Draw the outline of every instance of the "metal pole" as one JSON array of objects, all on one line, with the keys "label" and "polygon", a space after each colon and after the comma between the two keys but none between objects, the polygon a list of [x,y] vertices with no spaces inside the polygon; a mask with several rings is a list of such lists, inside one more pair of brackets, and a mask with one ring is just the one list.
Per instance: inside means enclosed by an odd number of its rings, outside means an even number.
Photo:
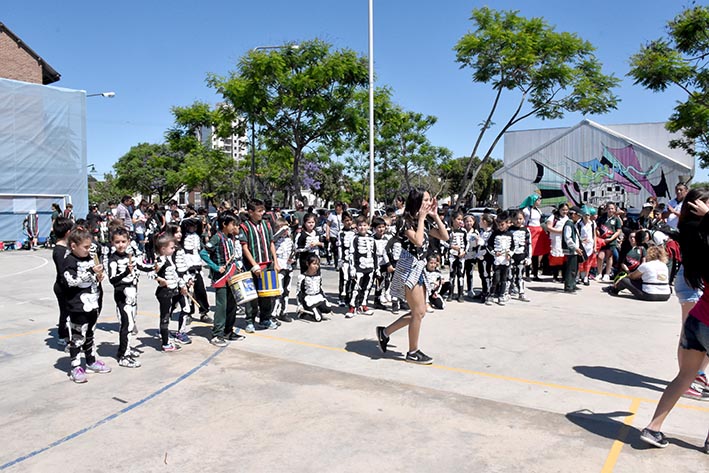
[{"label": "metal pole", "polygon": [[253,199],[255,198],[255,189],[256,185],[255,170],[256,167],[255,162],[255,123],[252,117],[251,126],[251,193],[250,198]]},{"label": "metal pole", "polygon": [[369,136],[370,140],[369,147],[370,158],[369,181],[369,215],[370,223],[374,213],[375,198],[374,177],[374,61],[373,57],[374,55],[373,0],[369,0]]}]

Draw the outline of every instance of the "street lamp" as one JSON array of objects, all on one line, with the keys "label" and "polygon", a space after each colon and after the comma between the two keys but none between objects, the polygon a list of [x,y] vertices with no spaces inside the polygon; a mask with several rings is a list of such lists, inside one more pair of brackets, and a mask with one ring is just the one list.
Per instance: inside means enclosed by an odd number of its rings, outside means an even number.
[{"label": "street lamp", "polygon": [[[255,198],[256,189],[255,166],[255,117],[252,117],[251,122],[251,193],[250,199]],[[300,46],[297,44],[288,44],[290,45],[268,46],[259,46],[252,48],[252,52],[264,50],[274,50],[285,49],[298,50]]]},{"label": "street lamp", "polygon": [[101,96],[107,98],[112,98],[116,95],[115,92],[111,91],[110,92],[106,92],[91,94],[87,94],[86,97],[90,97]]}]

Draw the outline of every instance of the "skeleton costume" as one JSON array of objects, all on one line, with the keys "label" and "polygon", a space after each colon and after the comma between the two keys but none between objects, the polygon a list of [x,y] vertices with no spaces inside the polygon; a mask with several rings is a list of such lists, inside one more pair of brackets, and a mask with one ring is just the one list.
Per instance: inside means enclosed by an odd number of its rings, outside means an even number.
[{"label": "skeleton costume", "polygon": [[[202,260],[200,254],[202,247],[202,240],[198,232],[185,233],[182,244],[184,251],[184,255],[188,273],[193,283],[192,289],[194,294],[194,297],[198,303],[197,309],[202,316],[206,315],[209,311],[209,303],[202,273]],[[188,295],[184,296],[189,309],[189,315],[195,314],[195,307]]]},{"label": "skeleton costume", "polygon": [[532,253],[531,238],[531,234],[526,226],[516,227],[514,226],[510,228],[512,236],[512,248],[510,281],[512,285],[516,290],[520,300],[526,300],[525,293],[525,275],[526,269],[531,262],[530,258]]},{"label": "skeleton costume", "polygon": [[[457,300],[462,303],[463,297],[463,287],[464,289],[463,272],[464,260],[467,248],[467,236],[466,231],[462,228],[449,231],[449,251],[450,273],[450,281],[451,287],[448,296],[448,301],[452,300],[456,287],[458,288]],[[460,249],[453,249],[457,246]]]},{"label": "skeleton costume", "polygon": [[[190,265],[185,250],[178,244],[173,255],[173,260],[178,276],[183,281],[184,286],[188,287],[189,283],[193,281],[194,276],[190,271]],[[180,294],[179,299],[180,311],[180,315],[178,323],[178,332],[187,333],[191,324],[191,314],[194,313],[194,308],[188,295],[184,295]]]},{"label": "skeleton costume", "polygon": [[388,272],[389,265],[390,266],[386,250],[388,242],[391,237],[385,234],[380,237],[374,236],[374,239],[376,251],[376,256],[378,264],[376,269],[374,281],[375,287],[375,305],[381,308],[387,297],[390,285],[392,273]]},{"label": "skeleton costume", "polygon": [[319,244],[321,240],[315,229],[309,233],[303,228],[298,237],[295,252],[298,255],[300,271],[302,273],[306,272],[307,268],[306,259],[311,254],[319,254],[320,249]]},{"label": "skeleton costume", "polygon": [[375,247],[375,239],[370,235],[358,235],[354,237],[352,244],[352,261],[355,273],[352,296],[350,300],[350,306],[355,308],[366,307],[372,281],[372,277],[377,266],[377,255]]},{"label": "skeleton costume", "polygon": [[185,281],[178,272],[175,262],[172,256],[165,256],[161,255],[156,257],[156,266],[157,270],[155,276],[166,280],[166,286],[158,286],[155,293],[160,309],[160,332],[162,344],[164,347],[169,345],[169,333],[168,329],[173,309],[180,302],[180,294],[179,289],[185,286]]},{"label": "skeleton costume", "polygon": [[[424,273],[428,281],[430,289],[428,296],[428,302],[435,308],[441,310],[445,308],[445,303],[441,295],[446,294],[443,290],[444,284],[442,280],[442,272],[438,269],[431,271],[425,268]],[[452,287],[448,289],[452,292]]]},{"label": "skeleton costume", "polygon": [[508,292],[508,278],[512,248],[512,233],[508,230],[502,232],[496,228],[491,234],[488,243],[488,250],[493,256],[493,285],[490,291],[494,296],[498,298],[498,302],[503,304]]},{"label": "skeleton costume", "polygon": [[331,309],[325,297],[322,287],[322,278],[319,270],[317,275],[310,275],[306,273],[301,273],[298,278],[298,292],[297,296],[298,304],[298,312],[304,312],[312,314],[316,321],[321,321],[323,313],[330,313]]},{"label": "skeleton costume", "polygon": [[294,257],[295,251],[295,245],[289,234],[289,228],[284,225],[274,236],[274,243],[276,250],[276,256],[280,270],[278,275],[281,288],[283,292],[280,297],[276,298],[273,313],[281,317],[285,315],[286,310],[289,298],[290,287],[292,270],[293,270],[291,262]]},{"label": "skeleton costume", "polygon": [[478,239],[478,250],[477,254],[479,275],[481,280],[481,302],[487,302],[490,296],[490,291],[492,287],[493,265],[494,259],[493,255],[489,249],[488,244],[492,231],[491,229],[481,230]]},{"label": "skeleton costume", "polygon": [[474,268],[477,261],[477,256],[479,241],[479,232],[473,228],[465,233],[467,241],[466,246],[466,250],[464,262],[464,274],[468,291],[468,294],[471,298],[474,294],[473,278]]},{"label": "skeleton costume", "polygon": [[[138,331],[136,323],[137,307],[137,294],[139,275],[136,270],[151,272],[154,268],[143,263],[142,256],[137,253],[137,248],[128,247],[126,253],[118,253],[115,249],[108,259],[108,272],[109,282],[114,286],[114,299],[116,303],[117,317],[120,323],[119,336],[119,345],[117,355],[119,362],[125,357],[132,358],[133,352],[131,345],[131,336],[136,335]],[[133,271],[128,267],[134,265]]]},{"label": "skeleton costume", "polygon": [[[388,264],[392,266],[395,269],[401,254],[402,247],[400,239],[395,235],[388,240],[385,250]],[[387,290],[391,297],[392,311],[395,312],[399,310],[400,306],[399,300],[391,291],[391,282],[393,279],[393,272],[389,279],[389,284]]]},{"label": "skeleton costume", "polygon": [[61,281],[66,305],[69,316],[71,337],[69,348],[72,369],[81,365],[80,355],[83,350],[87,365],[92,365],[96,360],[96,354],[94,344],[94,332],[99,313],[100,285],[97,276],[92,269],[96,263],[92,257],[80,258],[71,253],[65,257]]},{"label": "skeleton costume", "polygon": [[339,260],[338,264],[339,276],[339,290],[340,300],[344,302],[351,300],[353,291],[354,275],[355,272],[352,261],[352,244],[355,236],[355,232],[353,228],[347,229],[343,228],[340,233],[340,241],[338,247]]}]

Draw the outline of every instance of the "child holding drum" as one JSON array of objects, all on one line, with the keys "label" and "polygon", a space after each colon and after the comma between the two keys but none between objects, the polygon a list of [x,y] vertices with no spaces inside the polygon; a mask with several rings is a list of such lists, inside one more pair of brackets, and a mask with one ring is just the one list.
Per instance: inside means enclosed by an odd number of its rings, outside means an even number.
[{"label": "child holding drum", "polygon": [[235,326],[237,304],[231,289],[227,284],[228,278],[236,272],[243,270],[242,259],[242,248],[235,238],[240,229],[238,219],[233,213],[224,212],[218,217],[218,226],[220,230],[214,235],[200,252],[201,259],[210,267],[210,274],[215,290],[216,309],[215,309],[211,343],[216,346],[223,347],[227,345],[227,340],[236,341],[245,338]]},{"label": "child holding drum", "polygon": [[273,233],[269,222],[262,220],[266,209],[262,200],[252,199],[247,205],[248,217],[241,225],[241,231],[239,237],[242,247],[244,265],[251,270],[258,289],[258,298],[245,304],[246,320],[246,333],[253,333],[255,329],[255,322],[258,315],[261,329],[278,329],[278,324],[272,317],[274,298],[281,294],[277,276],[280,269],[273,239]]}]

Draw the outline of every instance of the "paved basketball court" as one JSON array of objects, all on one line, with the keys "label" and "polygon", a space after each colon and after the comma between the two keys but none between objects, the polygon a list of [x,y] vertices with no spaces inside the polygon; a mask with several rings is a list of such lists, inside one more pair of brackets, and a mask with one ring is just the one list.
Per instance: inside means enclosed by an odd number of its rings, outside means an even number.
[{"label": "paved basketball court", "polygon": [[[416,366],[400,361],[407,348],[405,332],[393,335],[391,352],[381,356],[374,342],[374,326],[388,324],[394,317],[386,311],[345,320],[341,310],[323,322],[296,321],[218,349],[208,344],[209,327],[195,322],[192,332],[194,342],[177,353],[159,353],[157,306],[154,283],[144,278],[140,283],[139,321],[143,368],[119,368],[114,358],[118,339],[112,289],[108,282],[97,337],[99,353],[114,371],[107,375],[91,375],[88,384],[76,385],[65,376],[70,361],[56,343],[57,308],[52,291],[54,272],[50,251],[0,253],[0,372],[4,381],[0,401],[0,470],[15,471],[91,471],[289,471],[363,471],[630,472],[703,471],[709,469],[709,457],[700,452],[709,424],[709,404],[683,399],[664,425],[672,444],[665,450],[649,449],[639,440],[639,431],[649,420],[662,390],[676,373],[676,347],[679,330],[679,307],[675,298],[666,303],[647,303],[605,295],[594,282],[578,295],[563,295],[560,286],[546,281],[528,286],[529,303],[511,301],[506,307],[452,302],[447,309],[425,317],[420,347],[435,359],[433,366]],[[336,288],[336,275],[325,267],[326,292]]]}]

